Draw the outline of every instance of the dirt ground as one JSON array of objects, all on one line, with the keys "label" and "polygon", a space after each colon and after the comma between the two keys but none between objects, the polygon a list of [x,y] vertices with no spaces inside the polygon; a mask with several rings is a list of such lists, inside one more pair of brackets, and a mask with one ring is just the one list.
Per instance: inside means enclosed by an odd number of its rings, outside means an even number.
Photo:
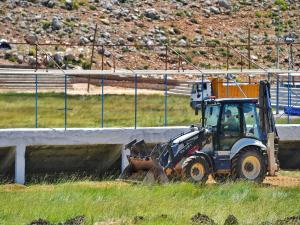
[{"label": "dirt ground", "polygon": [[[266,186],[271,186],[288,187],[300,187],[300,177],[287,176],[277,175],[278,176],[271,177],[267,176],[264,181],[263,184],[268,185]],[[216,183],[211,176],[209,179],[207,183]]]},{"label": "dirt ground", "polygon": [[[99,95],[103,92],[101,86],[90,85],[89,93],[88,90],[88,85],[84,83],[77,83],[79,84],[75,84],[69,85],[69,86],[67,91],[68,95]],[[104,89],[104,94],[108,94],[129,95],[134,95],[136,91],[132,88],[115,87],[111,86],[105,86]],[[15,93],[35,93],[35,89],[34,87],[31,89],[9,89],[11,90],[4,89],[0,89],[0,93],[14,92]],[[157,94],[162,95],[164,94],[164,91],[145,89],[138,88],[138,94],[149,95]],[[55,93],[64,93],[64,88],[48,89],[40,88],[37,93],[48,93],[50,92]]]},{"label": "dirt ground", "polygon": [[[288,187],[300,187],[300,177],[294,176],[281,175],[277,175],[273,177],[271,177],[267,176],[264,181],[263,184],[267,186],[271,186]],[[136,183],[142,182],[143,179],[142,179],[145,175],[145,173],[134,173],[134,176],[131,176],[129,180],[125,180],[129,182],[135,183],[135,181],[140,180]],[[216,182],[210,175],[209,178],[207,182],[209,184],[215,184]]]},{"label": "dirt ground", "polygon": [[265,181],[264,179],[264,184],[275,186],[291,187],[292,186],[300,186],[300,177],[296,177],[284,176],[277,175],[279,176],[271,177],[266,177]]},{"label": "dirt ground", "polygon": [[[101,86],[90,85],[90,89],[88,93],[87,90],[87,84],[77,83],[79,84],[72,84],[72,89],[68,91],[68,94],[75,95],[81,95],[83,94],[88,95],[92,95],[101,94],[102,90]],[[135,94],[135,90],[132,88],[115,87],[109,86],[105,86],[104,89],[104,94],[117,94],[122,95],[124,94],[129,95],[133,95]],[[164,93],[163,91],[144,89],[138,89],[138,94],[149,95],[155,94],[159,94],[163,95]]]}]

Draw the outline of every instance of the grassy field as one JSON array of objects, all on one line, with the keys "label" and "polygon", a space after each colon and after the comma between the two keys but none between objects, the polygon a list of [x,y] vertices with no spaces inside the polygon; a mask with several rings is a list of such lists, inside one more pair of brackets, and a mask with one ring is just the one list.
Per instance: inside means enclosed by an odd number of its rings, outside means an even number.
[{"label": "grassy field", "polygon": [[[20,94],[11,93],[7,94],[0,94],[0,128],[26,127],[35,127],[35,98],[34,94]],[[68,127],[101,127],[101,96],[81,96],[68,96]],[[130,126],[134,126],[134,96],[126,95],[105,95],[104,102],[104,127]],[[39,94],[38,103],[38,121],[39,127],[64,127],[64,94],[57,94],[49,93],[47,94]],[[164,97],[161,95],[138,95],[138,109],[137,126],[164,126]],[[168,101],[168,125],[188,125],[194,123],[199,123],[199,116],[195,116],[193,111],[189,105],[189,97],[179,96],[169,96]]]},{"label": "grassy field", "polygon": [[291,216],[300,215],[300,187],[289,188],[260,186],[252,183],[229,183],[221,185],[213,184],[201,186],[185,183],[179,183],[164,185],[156,185],[150,186],[129,184],[113,181],[94,182],[90,181],[50,184],[36,184],[27,186],[5,185],[0,186],[0,224],[11,225],[27,224],[34,219],[42,218],[54,223],[62,222],[75,216],[84,215],[87,220],[87,224],[92,224],[98,221],[109,221],[114,220],[121,221],[125,224],[133,224],[136,215],[144,218],[136,224],[190,224],[192,216],[199,212],[207,215],[219,224],[223,224],[229,214],[235,215],[241,224],[258,224],[264,221],[273,221]]},{"label": "grassy field", "polygon": [[[35,127],[35,94],[23,94],[9,93],[7,94],[0,94],[0,128],[31,127]],[[101,127],[101,96],[90,96],[77,95],[68,97],[68,127]],[[134,126],[134,96],[130,95],[105,95],[104,102],[104,127],[117,127]],[[64,94],[46,93],[48,94],[39,94],[38,103],[38,127],[64,127]],[[164,126],[164,96],[160,95],[138,95],[138,103],[137,124],[139,127],[146,126]],[[194,112],[189,105],[189,97],[185,96],[173,96],[168,96],[168,125],[187,125],[199,123],[199,116],[195,116]],[[276,122],[281,123],[286,123],[286,118],[281,118]],[[294,119],[291,123],[300,123],[300,119]]]}]

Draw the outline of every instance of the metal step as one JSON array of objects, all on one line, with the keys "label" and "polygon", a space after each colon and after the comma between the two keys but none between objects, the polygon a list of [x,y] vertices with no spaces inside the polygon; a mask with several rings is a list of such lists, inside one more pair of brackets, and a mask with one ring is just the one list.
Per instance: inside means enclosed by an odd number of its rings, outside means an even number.
[{"label": "metal step", "polygon": [[181,95],[186,96],[190,96],[190,94],[181,93],[175,92],[170,90],[169,92],[168,90],[168,94],[175,95]]},{"label": "metal step", "polygon": [[193,84],[185,83],[181,83],[177,86],[186,87],[191,87],[192,85]]},{"label": "metal step", "polygon": [[179,90],[183,90],[189,92],[191,92],[191,88],[188,87],[176,86],[172,89]]},{"label": "metal step", "polygon": [[[25,79],[30,78],[35,79],[36,76],[34,75],[1,75],[0,73],[0,79]],[[44,78],[51,79],[55,79],[53,78],[60,79],[64,79],[64,76],[56,75],[38,75],[37,77],[40,79]]]},{"label": "metal step", "polygon": [[[282,106],[288,106],[287,102],[279,102],[279,104],[277,105]],[[300,103],[294,103],[296,102],[292,103],[291,102],[291,106],[300,106]],[[272,107],[273,106],[276,106],[276,102],[271,102]]]},{"label": "metal step", "polygon": [[[287,93],[288,89],[289,88],[284,87],[280,87],[279,90],[279,92],[286,91]],[[300,88],[291,88],[289,89],[295,92],[300,92]],[[270,92],[272,92],[276,93],[277,89],[276,88],[272,88],[271,87]]]},{"label": "metal step", "polygon": [[190,92],[187,92],[183,90],[172,89],[168,90],[171,92],[175,92],[179,94],[183,94],[190,95]]},{"label": "metal step", "polygon": [[[18,90],[29,89],[33,89],[31,90],[35,89],[35,85],[31,85],[27,84],[27,85],[18,86],[12,85],[9,86],[9,85],[4,86],[0,85],[0,89],[3,90]],[[56,85],[40,84],[42,85],[38,85],[38,89],[64,89],[64,85]],[[72,86],[70,85],[68,85],[68,88]]]},{"label": "metal step", "polygon": [[[23,88],[8,87],[2,88],[0,87],[1,90],[17,91],[27,90],[31,90],[34,91],[35,89],[35,87],[21,87]],[[47,86],[49,87],[38,87],[38,90],[51,90],[53,91],[57,90],[62,91],[64,90],[64,87],[51,87]],[[73,87],[70,86],[69,88],[68,86],[68,90],[73,90]]]},{"label": "metal step", "polygon": [[[279,101],[283,101],[281,100],[285,101],[288,101],[288,96],[279,96]],[[292,95],[291,98],[292,101],[297,101],[297,99],[300,103],[300,98],[294,95]],[[276,97],[271,97],[271,102],[272,100],[276,101]]]},{"label": "metal step", "polygon": [[[278,98],[281,99],[288,99],[288,95],[286,94],[282,95],[279,95]],[[291,94],[291,99],[299,99],[300,101],[300,95],[297,95]],[[277,97],[278,96],[270,96],[272,97],[270,98],[275,100]]]},{"label": "metal step", "polygon": [[[288,91],[282,91],[278,93],[280,95],[288,94]],[[295,94],[300,95],[300,92],[296,91],[291,91],[290,93],[294,94],[297,95]],[[276,92],[274,93],[271,92],[272,97],[273,96],[276,96],[277,94]]]},{"label": "metal step", "polygon": [[[22,81],[34,81],[34,83],[36,79],[34,78],[27,78],[21,79],[9,78],[5,78],[1,79],[0,77],[0,82],[11,81],[21,82]],[[50,81],[48,82],[55,81],[59,81],[64,82],[64,79],[56,78],[39,78],[36,80],[41,81]]]}]

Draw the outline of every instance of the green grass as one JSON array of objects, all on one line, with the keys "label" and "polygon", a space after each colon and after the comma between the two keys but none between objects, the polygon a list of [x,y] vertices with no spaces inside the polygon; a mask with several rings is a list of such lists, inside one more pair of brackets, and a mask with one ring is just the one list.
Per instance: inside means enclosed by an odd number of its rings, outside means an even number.
[{"label": "green grass", "polygon": [[[0,128],[35,127],[35,94],[26,94],[8,93],[6,94],[0,94]],[[79,95],[68,95],[68,127],[101,127],[101,96]],[[104,127],[134,127],[134,96],[130,95],[105,95],[104,102]],[[64,127],[64,94],[42,93],[38,95],[38,127],[49,127],[51,128]],[[163,126],[165,118],[164,115],[164,95],[138,95],[137,127],[154,126]],[[187,125],[199,123],[201,117],[196,115],[189,105],[191,99],[187,96],[176,96],[172,95],[168,97],[168,103],[167,124],[171,126],[176,125]],[[278,124],[287,123],[287,118],[281,118],[276,121]],[[290,123],[300,123],[300,119],[293,118]]]},{"label": "green grass", "polygon": [[[35,127],[35,94],[23,94],[9,93],[7,94],[0,94],[0,128],[27,127]],[[68,96],[68,127],[101,127],[101,96],[74,95],[76,96]],[[105,95],[104,102],[104,127],[134,127],[134,96],[130,95]],[[38,101],[38,123],[39,127],[64,127],[64,94],[46,93],[48,94],[39,94]],[[139,95],[138,98],[137,124],[139,127],[146,126],[164,126],[164,96],[160,95]],[[189,97],[177,96],[168,96],[168,125],[188,125],[194,123],[199,123],[199,116],[195,116],[194,112],[189,105]]]},{"label": "green grass", "polygon": [[[98,221],[121,220],[126,224],[133,224],[134,216],[143,216],[144,220],[136,224],[170,224],[175,225],[190,224],[190,217],[199,212],[207,215],[219,224],[223,224],[229,214],[235,215],[242,224],[257,224],[264,221],[273,221],[300,214],[300,187],[289,188],[260,186],[252,183],[229,183],[221,185],[211,184],[201,186],[185,183],[177,183],[165,185],[155,185],[151,186],[127,184],[118,182],[101,182],[81,181],[83,182],[64,183],[49,185],[31,185],[27,187],[12,185],[0,185],[0,224],[11,225],[26,224],[35,219],[41,218],[46,219],[53,223],[58,223],[79,215],[85,215],[90,225]],[[167,217],[161,217],[163,213]]]},{"label": "green grass", "polygon": [[279,173],[279,175],[286,176],[294,177],[299,178],[300,178],[300,171],[298,170],[289,170],[291,171],[280,170]]}]

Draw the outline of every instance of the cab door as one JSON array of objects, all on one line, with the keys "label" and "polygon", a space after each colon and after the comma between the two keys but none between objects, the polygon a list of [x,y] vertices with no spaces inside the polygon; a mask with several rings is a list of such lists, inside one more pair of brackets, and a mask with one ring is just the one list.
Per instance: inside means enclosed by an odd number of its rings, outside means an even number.
[{"label": "cab door", "polygon": [[240,104],[233,104],[229,103],[231,104],[224,104],[222,108],[222,112],[220,120],[219,129],[219,151],[230,151],[233,144],[241,138],[243,133],[242,129],[241,118],[241,109]]}]

